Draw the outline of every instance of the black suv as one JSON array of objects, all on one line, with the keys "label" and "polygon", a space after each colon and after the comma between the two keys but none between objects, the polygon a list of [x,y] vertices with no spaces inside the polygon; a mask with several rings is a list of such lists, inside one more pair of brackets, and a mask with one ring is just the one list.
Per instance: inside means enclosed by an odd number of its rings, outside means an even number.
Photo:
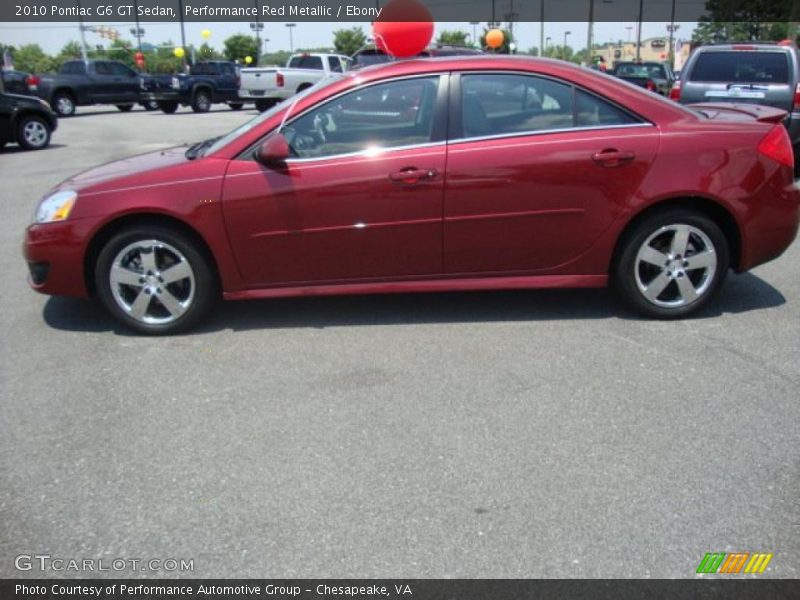
[{"label": "black suv", "polygon": [[45,148],[49,145],[52,132],[57,128],[57,117],[44,100],[32,97],[0,92],[0,149],[7,143],[16,143],[25,150],[36,150]]}]

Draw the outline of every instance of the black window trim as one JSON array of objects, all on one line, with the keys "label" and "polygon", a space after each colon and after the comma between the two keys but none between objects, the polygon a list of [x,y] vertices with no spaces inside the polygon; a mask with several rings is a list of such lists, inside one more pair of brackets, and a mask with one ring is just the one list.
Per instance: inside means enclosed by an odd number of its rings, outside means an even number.
[{"label": "black window trim", "polygon": [[[287,127],[310,112],[327,104],[347,94],[379,85],[405,80],[439,78],[437,93],[434,105],[433,126],[431,134],[431,141],[420,144],[383,148],[381,152],[386,153],[419,148],[430,148],[438,146],[444,146],[447,142],[448,112],[448,90],[451,78],[451,74],[447,71],[436,71],[438,72],[421,73],[400,77],[394,77],[366,82],[362,84],[337,93],[291,117],[287,122],[283,124],[283,128]],[[292,157],[286,160],[287,164],[315,162],[367,155],[367,150],[358,151],[319,157]],[[254,160],[254,153],[266,139],[277,131],[279,125],[268,132],[246,149],[238,154],[233,160]]]},{"label": "black window trim", "polygon": [[[656,127],[653,123],[632,110],[594,91],[572,81],[537,72],[508,69],[508,70],[499,69],[485,70],[478,69],[474,70],[455,71],[451,74],[450,89],[450,119],[447,138],[450,145],[486,140],[537,136],[557,133],[580,132],[597,130],[620,129],[648,127]],[[520,75],[550,80],[572,88],[572,97],[573,127],[514,132],[509,133],[467,137],[463,137],[461,97],[461,75],[476,75],[474,74],[497,75]],[[635,123],[615,125],[575,126],[577,116],[576,111],[577,105],[575,96],[578,89],[628,114],[639,122]]]}]

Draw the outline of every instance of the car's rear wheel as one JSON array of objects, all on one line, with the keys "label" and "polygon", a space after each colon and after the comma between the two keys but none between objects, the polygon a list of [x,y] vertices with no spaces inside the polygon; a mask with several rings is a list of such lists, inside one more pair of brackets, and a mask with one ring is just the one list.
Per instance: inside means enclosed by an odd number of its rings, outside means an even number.
[{"label": "car's rear wheel", "polygon": [[195,92],[192,100],[191,107],[194,112],[201,113],[209,112],[212,104],[211,96],[209,92],[201,89]]},{"label": "car's rear wheel", "polygon": [[40,117],[31,115],[23,117],[18,124],[17,140],[20,147],[26,150],[37,150],[45,148],[49,145],[51,137],[51,127],[45,120]]},{"label": "car's rear wheel", "polygon": [[171,101],[158,102],[159,108],[166,114],[172,114],[176,112],[179,106],[177,102]]},{"label": "car's rear wheel", "polygon": [[145,100],[145,101],[141,103],[145,110],[149,111],[153,111],[159,109],[159,105],[157,101],[153,100]]},{"label": "car's rear wheel", "polygon": [[272,107],[277,104],[277,100],[271,99],[262,99],[255,101],[255,105],[256,109],[260,112],[264,112]]},{"label": "car's rear wheel", "polygon": [[729,251],[727,239],[718,225],[700,213],[684,209],[672,209],[652,214],[639,222],[625,235],[613,275],[615,287],[630,307],[647,316],[664,319],[684,317],[698,310],[710,301],[722,285],[729,267]]},{"label": "car's rear wheel", "polygon": [[229,106],[232,110],[237,111],[242,109],[245,103],[233,102],[228,104],[230,105]]},{"label": "car's rear wheel", "polygon": [[134,105],[132,104],[120,104],[115,106],[122,112],[128,112],[132,110]]},{"label": "car's rear wheel", "polygon": [[202,248],[189,236],[175,229],[157,225],[143,225],[124,230],[112,237],[100,252],[95,268],[95,281],[99,298],[112,315],[126,325],[142,333],[159,335],[176,333],[194,326],[207,314],[219,296],[216,276],[210,260]]},{"label": "car's rear wheel", "polygon": [[52,99],[52,106],[60,117],[65,117],[74,115],[76,111],[76,106],[75,101],[71,94],[64,92],[57,92]]}]

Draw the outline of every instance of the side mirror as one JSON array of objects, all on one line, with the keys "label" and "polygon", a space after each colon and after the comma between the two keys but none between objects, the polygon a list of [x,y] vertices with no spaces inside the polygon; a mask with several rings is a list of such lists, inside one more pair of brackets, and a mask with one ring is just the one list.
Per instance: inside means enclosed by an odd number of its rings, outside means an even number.
[{"label": "side mirror", "polygon": [[281,134],[277,134],[271,136],[262,143],[257,149],[255,153],[255,159],[264,166],[273,167],[283,164],[290,156],[290,152],[289,145],[285,137]]}]

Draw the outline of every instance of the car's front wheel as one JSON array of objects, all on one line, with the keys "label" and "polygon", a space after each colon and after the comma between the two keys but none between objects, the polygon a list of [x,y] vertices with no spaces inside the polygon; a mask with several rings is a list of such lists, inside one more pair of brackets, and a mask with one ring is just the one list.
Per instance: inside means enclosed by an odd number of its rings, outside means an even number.
[{"label": "car's front wheel", "polygon": [[612,275],[616,289],[630,307],[647,316],[664,319],[684,317],[696,311],[709,302],[722,285],[729,267],[729,250],[726,236],[715,222],[698,212],[684,209],[672,209],[651,214],[634,225],[625,237]]},{"label": "car's front wheel", "polygon": [[108,311],[120,321],[138,332],[158,335],[171,334],[191,328],[207,314],[219,296],[217,279],[210,259],[196,241],[179,230],[157,225],[142,225],[123,230],[109,240],[99,254],[95,267],[95,281],[99,298]]},{"label": "car's front wheel", "polygon": [[49,145],[51,137],[51,127],[45,120],[37,116],[26,116],[21,119],[18,125],[17,142],[24,150],[37,150],[45,148]]},{"label": "car's front wheel", "polygon": [[133,108],[134,104],[120,104],[115,106],[122,112],[130,112]]},{"label": "car's front wheel", "polygon": [[255,105],[256,109],[260,112],[264,112],[272,107],[277,104],[277,100],[273,99],[261,99],[255,101]]}]

